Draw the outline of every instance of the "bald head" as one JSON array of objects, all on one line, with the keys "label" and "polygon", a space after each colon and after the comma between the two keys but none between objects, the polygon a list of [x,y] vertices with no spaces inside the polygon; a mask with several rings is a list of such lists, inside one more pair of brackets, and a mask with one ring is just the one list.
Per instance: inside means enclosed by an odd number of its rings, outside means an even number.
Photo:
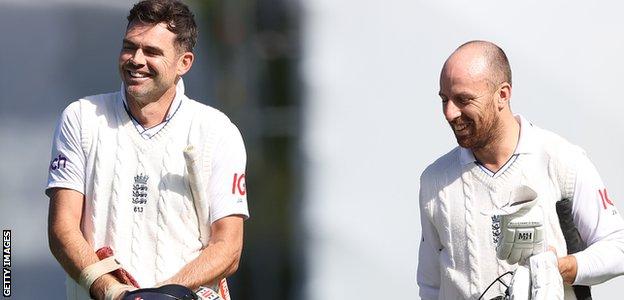
[{"label": "bald head", "polygon": [[476,80],[481,79],[487,80],[490,85],[496,85],[505,82],[512,84],[511,71],[507,57],[502,49],[496,45],[490,42],[477,40],[468,42],[457,48],[446,61],[442,71],[443,75],[450,75],[449,72],[455,73],[457,72],[466,73],[464,75]]},{"label": "bald head", "polygon": [[462,45],[454,51],[445,63],[440,76],[440,88],[439,95],[442,99],[444,116],[451,126],[460,146],[471,149],[477,158],[482,161],[492,148],[490,146],[500,144],[501,141],[514,141],[514,132],[519,126],[512,113],[510,105],[511,93],[511,72],[506,55],[500,48],[491,42],[481,41],[472,41]]}]

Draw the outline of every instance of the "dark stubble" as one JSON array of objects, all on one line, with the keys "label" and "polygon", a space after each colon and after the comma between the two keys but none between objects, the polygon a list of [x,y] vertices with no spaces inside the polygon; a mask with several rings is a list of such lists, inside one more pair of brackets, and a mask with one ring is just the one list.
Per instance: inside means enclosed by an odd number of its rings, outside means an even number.
[{"label": "dark stubble", "polygon": [[480,120],[468,120],[471,128],[471,133],[469,136],[463,137],[456,136],[458,144],[462,147],[470,149],[474,151],[480,149],[487,147],[496,143],[500,138],[500,120],[498,116],[496,107],[492,98],[491,100],[487,102],[485,109],[485,113]]}]

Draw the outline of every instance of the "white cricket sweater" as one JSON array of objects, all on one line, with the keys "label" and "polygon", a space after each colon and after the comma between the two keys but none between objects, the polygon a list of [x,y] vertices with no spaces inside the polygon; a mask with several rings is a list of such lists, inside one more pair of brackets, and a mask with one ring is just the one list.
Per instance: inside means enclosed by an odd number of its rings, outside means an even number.
[{"label": "white cricket sweater", "polygon": [[[150,139],[143,138],[124,109],[121,92],[86,97],[78,101],[81,129],[81,146],[85,154],[85,202],[81,227],[86,240],[95,249],[109,245],[120,262],[135,278],[142,287],[149,287],[171,277],[186,264],[199,255],[207,240],[205,236],[200,238],[199,226],[209,229],[212,220],[198,220],[185,171],[184,149],[190,144],[202,153],[203,178],[210,178],[213,154],[218,138],[225,133],[229,133],[233,125],[225,115],[216,110],[185,97],[175,116]],[[67,285],[68,299],[88,299],[88,293],[68,276]],[[248,216],[246,202],[237,204],[240,208],[233,212]],[[211,211],[204,211],[203,216],[211,216]]]},{"label": "white cricket sweater", "polygon": [[[423,236],[421,241],[417,279],[422,299],[477,299],[490,283],[505,272],[516,268],[496,259],[497,218],[481,213],[507,203],[508,192],[516,185],[528,185],[538,193],[537,202],[545,210],[545,236],[546,244],[554,247],[559,254],[567,253],[564,237],[559,226],[554,203],[563,198],[571,198],[574,193],[575,175],[574,162],[584,155],[583,151],[555,134],[538,128],[523,120],[521,135],[531,136],[531,142],[516,150],[520,155],[497,177],[488,176],[476,163],[461,157],[467,153],[457,147],[430,165],[422,174],[420,188],[420,205]],[[505,287],[499,284],[490,290],[485,299],[501,294]],[[571,289],[566,287],[566,299],[574,299]]]}]

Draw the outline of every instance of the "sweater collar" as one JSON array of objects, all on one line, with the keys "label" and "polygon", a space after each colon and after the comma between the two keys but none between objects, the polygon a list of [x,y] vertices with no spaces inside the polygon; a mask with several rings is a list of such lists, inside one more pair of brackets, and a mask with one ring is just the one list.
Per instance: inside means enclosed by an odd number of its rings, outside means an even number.
[{"label": "sweater collar", "polygon": [[[520,134],[518,143],[514,152],[514,155],[521,154],[525,154],[534,153],[536,150],[535,138],[533,138],[535,135],[535,128],[533,124],[527,120],[520,114],[513,115],[520,124]],[[464,166],[471,163],[475,163],[476,159],[473,154],[471,150],[463,147],[459,146],[459,157],[461,165]]]},{"label": "sweater collar", "polygon": [[172,102],[169,108],[166,116],[164,121],[159,124],[152,127],[148,128],[143,127],[134,117],[131,113],[127,103],[127,100],[125,96],[125,87],[123,83],[121,85],[121,89],[120,93],[123,105],[123,107],[130,118],[134,126],[144,139],[149,139],[155,135],[163,129],[167,123],[171,120],[182,104],[182,100],[187,97],[184,95],[185,89],[184,84],[181,78],[176,85],[176,93]]},{"label": "sweater collar", "polygon": [[[171,118],[177,110],[181,103],[183,98],[185,97],[185,88],[184,83],[182,78],[180,78],[176,85],[176,93],[168,111],[167,115],[164,122],[166,122],[171,119]],[[126,110],[130,116],[133,121],[138,123],[131,114],[127,102],[124,83],[122,81],[120,92],[123,103]]]}]

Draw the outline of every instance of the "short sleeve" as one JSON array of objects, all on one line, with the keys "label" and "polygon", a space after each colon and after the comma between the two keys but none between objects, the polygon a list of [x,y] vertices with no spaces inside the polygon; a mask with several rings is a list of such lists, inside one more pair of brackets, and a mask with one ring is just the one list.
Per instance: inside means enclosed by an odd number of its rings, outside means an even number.
[{"label": "short sleeve", "polygon": [[215,147],[212,162],[212,170],[208,188],[211,201],[211,222],[214,222],[224,217],[232,215],[243,215],[245,219],[249,217],[247,199],[246,176],[246,153],[244,143],[241,134],[235,125],[229,122],[226,126]]},{"label": "short sleeve", "polygon": [[85,155],[82,149],[81,144],[80,103],[77,101],[70,104],[62,113],[54,133],[52,145],[51,156],[48,172],[48,182],[46,188],[46,194],[53,188],[63,188],[72,189],[84,194],[85,160]]}]

